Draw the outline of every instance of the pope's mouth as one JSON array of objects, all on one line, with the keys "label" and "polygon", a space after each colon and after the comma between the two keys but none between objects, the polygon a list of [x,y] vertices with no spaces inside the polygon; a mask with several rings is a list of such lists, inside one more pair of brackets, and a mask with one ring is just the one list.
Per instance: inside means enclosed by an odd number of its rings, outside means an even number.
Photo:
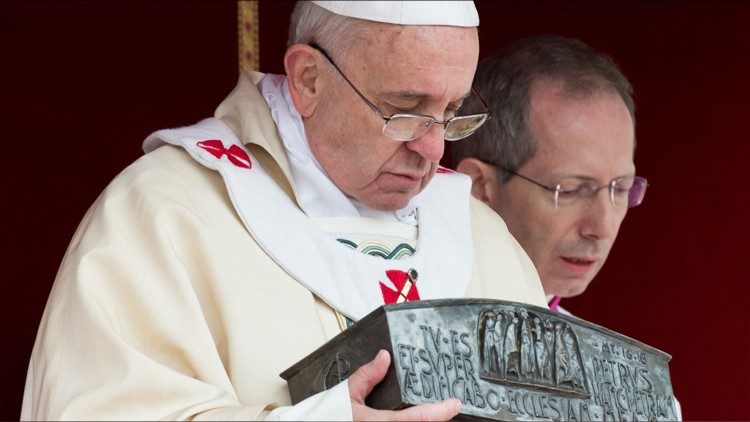
[{"label": "pope's mouth", "polygon": [[390,173],[396,176],[414,180],[421,180],[424,176],[423,174],[415,173]]},{"label": "pope's mouth", "polygon": [[412,190],[421,186],[422,182],[423,176],[418,175],[414,174],[408,174],[390,173],[391,177],[391,184],[392,182],[396,188],[403,189]]}]

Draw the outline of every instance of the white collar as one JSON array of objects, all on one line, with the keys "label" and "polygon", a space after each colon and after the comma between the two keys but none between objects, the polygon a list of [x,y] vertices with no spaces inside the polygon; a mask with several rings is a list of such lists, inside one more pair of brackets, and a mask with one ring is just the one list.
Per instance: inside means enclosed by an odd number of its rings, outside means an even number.
[{"label": "white collar", "polygon": [[304,128],[303,120],[294,106],[288,86],[287,78],[283,75],[266,74],[257,85],[262,96],[269,106],[273,120],[276,124],[288,158],[300,207],[310,218],[343,217],[366,217],[389,221],[396,221],[417,226],[416,210],[422,200],[422,192],[412,198],[407,206],[394,212],[388,212],[375,210],[346,195],[331,181],[310,149]]}]

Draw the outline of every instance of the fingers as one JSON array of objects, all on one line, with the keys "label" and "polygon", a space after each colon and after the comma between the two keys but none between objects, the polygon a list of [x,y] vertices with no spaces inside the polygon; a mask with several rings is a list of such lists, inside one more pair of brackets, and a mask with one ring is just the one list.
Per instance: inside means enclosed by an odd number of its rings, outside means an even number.
[{"label": "fingers", "polygon": [[393,412],[390,416],[389,420],[434,421],[448,421],[455,417],[461,410],[461,401],[455,398],[451,398],[437,403],[432,403],[415,406],[402,410]]},{"label": "fingers", "polygon": [[433,403],[420,405],[397,411],[378,410],[370,408],[362,404],[353,404],[352,408],[353,416],[353,420],[360,421],[448,421],[455,417],[459,412],[461,408],[461,403],[458,399],[453,398],[437,403]]},{"label": "fingers", "polygon": [[350,396],[353,402],[358,403],[364,403],[366,397],[372,390],[386,375],[390,362],[390,356],[388,352],[384,350],[380,350],[374,359],[356,370],[348,379],[348,384]]},{"label": "fingers", "polygon": [[364,403],[365,399],[376,385],[382,381],[386,374],[391,360],[390,354],[384,350],[380,350],[373,360],[357,369],[348,379],[349,392],[352,402],[352,409],[354,420],[366,420],[443,421],[452,420],[461,410],[461,402],[455,398],[450,398],[438,403],[424,404],[397,411],[378,410],[367,407]]}]

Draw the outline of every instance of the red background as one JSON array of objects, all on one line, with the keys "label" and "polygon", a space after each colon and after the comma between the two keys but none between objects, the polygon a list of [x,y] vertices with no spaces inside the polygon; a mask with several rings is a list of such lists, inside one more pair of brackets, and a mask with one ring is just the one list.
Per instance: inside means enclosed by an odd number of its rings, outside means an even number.
[{"label": "red background", "polygon": [[[635,159],[639,173],[649,178],[651,187],[643,205],[629,213],[607,264],[585,295],[563,302],[575,314],[641,340],[672,354],[671,376],[686,419],[748,419],[750,369],[750,318],[746,315],[750,227],[748,220],[750,173],[745,162],[749,153],[750,91],[750,2],[591,2],[507,1],[479,2],[482,57],[518,37],[549,32],[577,38],[612,56],[632,82],[636,90],[638,147]],[[85,211],[112,178],[141,154],[140,141],[153,130],[192,123],[212,114],[214,107],[233,88],[237,75],[236,2],[148,2],[0,3],[0,144],[3,156],[3,274],[0,400],[0,419],[18,419],[27,363],[45,302],[66,246]],[[279,73],[292,2],[260,2],[261,71]]]}]

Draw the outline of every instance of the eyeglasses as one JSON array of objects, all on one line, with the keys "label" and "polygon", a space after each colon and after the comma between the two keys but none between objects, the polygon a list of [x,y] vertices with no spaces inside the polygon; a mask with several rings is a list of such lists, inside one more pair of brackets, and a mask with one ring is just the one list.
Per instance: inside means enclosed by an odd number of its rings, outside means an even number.
[{"label": "eyeglasses", "polygon": [[600,190],[604,189],[608,189],[610,201],[616,206],[627,206],[627,208],[632,208],[640,205],[644,198],[648,184],[647,179],[639,176],[628,176],[615,179],[603,186],[598,186],[595,181],[587,180],[569,179],[561,182],[552,187],[543,184],[518,173],[503,167],[498,167],[501,169],[536,185],[552,193],[555,208],[567,206],[574,204],[583,198],[593,200]]},{"label": "eyeglasses", "polygon": [[363,95],[354,85],[333,60],[325,50],[315,43],[309,43],[310,47],[316,49],[326,58],[349,85],[368,106],[385,122],[382,131],[385,136],[397,141],[410,141],[418,138],[426,133],[435,123],[444,125],[444,139],[448,141],[454,141],[462,139],[472,134],[491,117],[491,110],[487,104],[472,87],[472,92],[478,97],[485,109],[484,113],[456,116],[444,121],[440,121],[431,116],[411,113],[399,113],[388,116],[381,112],[377,106]]}]

